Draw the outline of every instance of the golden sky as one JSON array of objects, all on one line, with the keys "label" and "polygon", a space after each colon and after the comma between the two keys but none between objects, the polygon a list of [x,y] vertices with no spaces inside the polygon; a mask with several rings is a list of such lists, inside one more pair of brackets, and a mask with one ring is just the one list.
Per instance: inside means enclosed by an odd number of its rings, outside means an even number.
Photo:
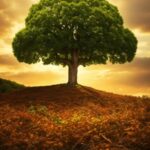
[{"label": "golden sky", "polygon": [[[121,65],[94,65],[87,67],[79,67],[79,71],[78,78],[80,84],[87,85],[101,90],[110,91],[116,93],[124,94],[141,95],[150,95],[150,37],[150,4],[149,0],[108,0],[113,4],[117,6],[120,12],[123,17],[125,26],[132,30],[136,36],[138,40],[138,48],[136,56],[132,63],[128,63]],[[54,66],[50,65],[44,66],[40,63],[32,65],[17,62],[16,58],[13,55],[11,44],[16,32],[18,32],[24,25],[24,21],[32,4],[37,2],[39,0],[0,0],[0,78],[10,79],[23,84],[31,86],[44,85],[49,85],[67,82],[67,69],[60,66]]]}]

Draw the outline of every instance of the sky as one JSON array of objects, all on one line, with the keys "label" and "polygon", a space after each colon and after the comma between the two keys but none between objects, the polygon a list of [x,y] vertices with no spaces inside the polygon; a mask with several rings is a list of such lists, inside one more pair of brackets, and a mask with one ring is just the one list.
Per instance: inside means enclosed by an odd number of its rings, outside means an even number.
[{"label": "sky", "polygon": [[[89,86],[101,90],[120,94],[141,96],[144,95],[150,95],[150,36],[150,4],[149,0],[109,0],[109,2],[117,6],[124,20],[124,26],[130,29],[134,33],[138,40],[138,47],[136,55],[134,59],[131,63],[122,64],[122,65],[117,64],[113,65],[112,64],[104,65],[92,65],[88,67],[84,67],[80,66],[78,73],[78,80],[79,84]],[[0,78],[9,79],[28,86],[37,86],[50,85],[62,83],[66,83],[68,74],[67,69],[61,66],[47,65],[45,66],[40,63],[32,65],[27,64],[18,62],[13,54],[12,46],[12,42],[13,38],[18,31],[24,27],[24,21],[27,16],[29,9],[32,5],[39,0],[0,0]]]}]

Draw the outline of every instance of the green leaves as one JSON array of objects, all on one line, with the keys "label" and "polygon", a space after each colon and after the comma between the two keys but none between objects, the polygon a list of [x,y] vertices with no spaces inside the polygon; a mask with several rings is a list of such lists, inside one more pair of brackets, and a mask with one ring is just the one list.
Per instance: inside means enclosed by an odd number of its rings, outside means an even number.
[{"label": "green leaves", "polygon": [[113,63],[125,63],[126,61],[130,61],[134,58],[137,46],[137,41],[135,37],[132,32],[127,29],[123,28],[123,20],[119,13],[117,8],[105,0],[40,0],[39,4],[34,4],[31,8],[27,18],[26,19],[26,27],[18,33],[16,35],[13,42],[13,47],[14,53],[18,60],[22,62],[31,63],[35,63],[42,59],[44,64],[61,64],[65,66],[67,61],[71,61],[70,54],[75,49],[79,51],[79,65],[86,65],[103,63],[104,64],[109,61]]}]

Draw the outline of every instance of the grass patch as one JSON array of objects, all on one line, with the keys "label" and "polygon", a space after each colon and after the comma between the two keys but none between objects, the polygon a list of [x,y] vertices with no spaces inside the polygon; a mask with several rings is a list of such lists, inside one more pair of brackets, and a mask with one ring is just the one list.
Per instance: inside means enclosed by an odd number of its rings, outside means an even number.
[{"label": "grass patch", "polygon": [[0,78],[0,93],[4,93],[16,90],[24,88],[25,86],[12,81],[7,80],[3,79]]}]

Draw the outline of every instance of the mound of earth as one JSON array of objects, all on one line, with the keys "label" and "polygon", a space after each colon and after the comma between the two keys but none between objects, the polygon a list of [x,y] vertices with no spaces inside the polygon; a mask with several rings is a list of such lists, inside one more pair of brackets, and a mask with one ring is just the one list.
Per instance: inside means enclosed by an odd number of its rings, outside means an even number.
[{"label": "mound of earth", "polygon": [[15,82],[7,80],[0,78],[0,93],[4,93],[16,90],[23,88],[24,88],[24,85],[19,84]]},{"label": "mound of earth", "polygon": [[16,150],[25,149],[32,150],[36,149],[43,150],[103,150],[107,149],[120,150],[136,150],[148,150],[150,146],[149,138],[150,132],[150,98],[141,98],[130,96],[124,96],[101,91],[88,87],[79,85],[76,87],[69,87],[64,84],[58,85],[40,87],[28,87],[8,93],[0,94],[0,149]]}]

